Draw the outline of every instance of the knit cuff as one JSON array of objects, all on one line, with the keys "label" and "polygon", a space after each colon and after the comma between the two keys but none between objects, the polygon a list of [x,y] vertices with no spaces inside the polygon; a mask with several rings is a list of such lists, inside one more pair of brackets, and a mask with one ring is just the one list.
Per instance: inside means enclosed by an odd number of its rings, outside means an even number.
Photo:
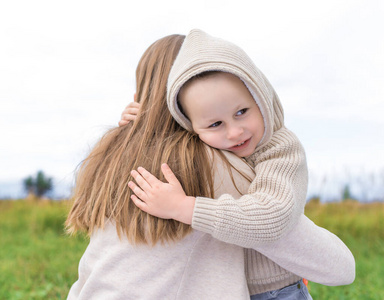
[{"label": "knit cuff", "polygon": [[192,228],[196,230],[211,234],[212,235],[214,231],[214,225],[216,217],[217,201],[213,199],[209,198],[200,197],[196,197],[195,205],[192,220]]}]

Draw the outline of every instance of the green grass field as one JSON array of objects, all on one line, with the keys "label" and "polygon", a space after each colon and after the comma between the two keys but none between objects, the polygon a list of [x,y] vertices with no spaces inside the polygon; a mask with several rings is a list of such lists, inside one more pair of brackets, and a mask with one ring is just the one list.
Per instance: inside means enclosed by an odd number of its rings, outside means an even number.
[{"label": "green grass field", "polygon": [[[17,201],[0,201],[0,299],[65,299],[71,285],[77,278],[77,268],[79,260],[86,247],[88,242],[86,238],[81,236],[73,237],[66,236],[63,230],[63,224],[70,205],[68,201],[58,202],[31,202],[21,200]],[[310,282],[310,291],[313,299],[370,299],[384,299],[383,281],[384,275],[384,203],[362,204],[355,202],[324,204],[311,202],[307,205],[306,214],[317,224],[326,228],[338,235],[348,246],[355,256],[357,276],[355,281],[352,285],[339,287],[328,287]]]},{"label": "green grass field", "polygon": [[348,286],[334,287],[328,287],[313,283],[310,283],[310,290],[311,294],[314,299],[367,299],[384,300],[383,280],[384,276],[384,203],[363,204],[356,202],[345,202],[343,203],[321,204],[311,203],[307,204],[306,211],[306,215],[314,221],[318,225],[326,228],[340,237],[350,249],[355,256],[356,264],[356,278],[354,283]]}]

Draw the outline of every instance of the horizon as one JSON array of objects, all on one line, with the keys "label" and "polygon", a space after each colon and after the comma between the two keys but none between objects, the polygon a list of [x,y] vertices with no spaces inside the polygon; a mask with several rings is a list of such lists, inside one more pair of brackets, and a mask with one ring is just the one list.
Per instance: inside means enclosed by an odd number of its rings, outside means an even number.
[{"label": "horizon", "polygon": [[[314,198],[319,198],[321,202],[338,202],[343,200],[343,194],[346,187],[348,187],[351,198],[360,202],[369,202],[384,201],[384,170],[377,173],[364,173],[360,176],[355,176],[347,169],[335,171],[321,176],[316,175],[309,171],[309,182],[307,196],[307,201]],[[0,200],[9,200],[26,198],[28,194],[23,185],[23,179],[5,182],[0,180]],[[53,177],[53,186],[52,190],[46,193],[47,198],[55,200],[62,200],[71,198],[73,188],[75,183],[58,179]],[[44,175],[51,177],[48,173]]]},{"label": "horizon", "polygon": [[[116,126],[124,107],[132,100],[135,89],[135,69],[141,55],[152,42],[168,34],[177,33],[187,34],[192,28],[199,28],[211,35],[231,41],[244,49],[273,85],[284,107],[286,126],[298,136],[306,151],[310,177],[310,193],[323,193],[332,199],[350,182],[352,191],[364,198],[384,197],[384,156],[383,120],[384,102],[384,45],[379,37],[384,26],[384,4],[375,0],[351,0],[312,2],[302,0],[284,1],[247,1],[247,9],[228,1],[195,1],[193,6],[187,6],[175,1],[133,3],[119,0],[107,5],[90,1],[59,3],[40,0],[0,3],[0,37],[3,42],[0,51],[0,129],[0,184],[12,185],[41,169],[63,186],[72,184],[77,166],[107,129]],[[0,187],[0,198],[7,191]]]}]

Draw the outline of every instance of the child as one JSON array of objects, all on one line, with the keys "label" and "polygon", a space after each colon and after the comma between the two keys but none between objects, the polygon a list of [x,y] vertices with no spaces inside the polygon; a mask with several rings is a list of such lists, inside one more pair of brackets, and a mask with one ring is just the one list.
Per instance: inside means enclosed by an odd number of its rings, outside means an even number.
[{"label": "child", "polygon": [[[135,122],[123,127],[111,129],[101,139],[82,164],[77,178],[73,205],[66,222],[69,232],[84,231],[90,236],[90,242],[79,264],[79,277],[69,292],[68,299],[244,299],[249,299],[244,262],[244,248],[224,243],[201,231],[192,230],[189,226],[173,220],[165,220],[150,216],[136,207],[130,199],[131,191],[126,185],[132,178],[127,171],[141,165],[158,176],[161,162],[166,161],[178,175],[178,179],[188,194],[210,197],[227,192],[237,197],[241,196],[234,186],[243,194],[250,183],[237,172],[233,172],[233,182],[229,172],[224,172],[225,165],[217,151],[211,151],[195,136],[181,128],[172,117],[167,108],[166,99],[166,83],[169,72],[185,36],[173,35],[158,40],[148,48],[141,58],[136,71],[137,101],[140,105],[140,112]],[[300,231],[293,230],[278,241],[260,246],[260,251],[289,270],[325,284],[341,284],[351,280],[350,270],[354,268],[353,256],[340,240],[329,232],[315,225],[302,214],[297,225]],[[252,171],[244,161],[233,155],[227,154],[233,166],[249,176],[254,176]],[[307,247],[297,246],[307,235],[308,239]],[[325,240],[325,245],[317,242]],[[319,254],[326,254],[325,259]],[[344,275],[346,268],[348,276]]]},{"label": "child", "polygon": [[[246,159],[254,168],[256,176],[250,186],[247,194],[238,199],[228,194],[224,194],[214,201],[210,198],[187,196],[167,165],[162,165],[162,170],[169,183],[162,183],[143,168],[131,172],[138,185],[130,181],[129,186],[136,195],[130,196],[137,206],[150,214],[164,218],[171,218],[188,224],[192,224],[192,228],[205,232],[222,241],[248,248],[256,248],[261,252],[261,248],[268,243],[281,241],[284,236],[292,234],[293,229],[299,231],[297,224],[303,214],[307,187],[307,170],[304,151],[297,137],[284,126],[283,112],[279,99],[269,82],[240,48],[228,42],[210,36],[199,30],[193,30],[186,38],[169,75],[167,97],[169,109],[176,121],[187,130],[195,133],[208,145],[221,150],[226,150]],[[282,291],[269,292],[284,287],[290,296],[295,294],[310,298],[307,290],[301,291],[292,287],[303,286],[300,277],[283,269],[284,262],[279,266],[256,251],[249,249],[246,252],[246,271],[250,293],[254,295],[251,299],[263,299],[265,291],[274,294]],[[281,293],[278,299],[287,299],[287,294]],[[304,249],[309,241],[303,240],[301,245]],[[351,279],[355,273],[350,271]]]}]

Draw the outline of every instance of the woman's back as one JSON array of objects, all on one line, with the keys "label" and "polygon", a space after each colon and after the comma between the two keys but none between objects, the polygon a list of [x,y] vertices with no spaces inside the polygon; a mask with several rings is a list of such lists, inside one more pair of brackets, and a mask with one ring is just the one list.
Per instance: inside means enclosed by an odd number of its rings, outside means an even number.
[{"label": "woman's back", "polygon": [[[173,242],[158,243],[152,247],[146,244],[132,245],[124,235],[119,239],[115,225],[109,222],[104,229],[96,229],[91,236],[90,243],[79,264],[79,279],[71,288],[68,299],[249,299],[249,295],[244,270],[244,253],[243,248],[216,240],[210,235],[197,231],[193,231],[181,240]],[[218,196],[224,192],[229,192],[233,195],[240,195],[235,188],[228,172],[218,157],[214,156],[216,161],[215,168],[215,191]],[[240,192],[247,192],[248,181],[234,173],[234,179]],[[247,165],[236,157],[238,168],[247,169]]]},{"label": "woman's back", "polygon": [[70,291],[68,299],[207,299],[219,297],[219,299],[244,299],[249,298],[244,272],[244,261],[242,248],[214,240],[210,235],[194,231],[183,239],[174,243],[164,245],[158,244],[153,247],[146,245],[132,245],[124,238],[120,241],[114,225],[109,223],[104,230],[98,230],[92,235],[90,243],[80,262],[79,269],[79,278]]}]

